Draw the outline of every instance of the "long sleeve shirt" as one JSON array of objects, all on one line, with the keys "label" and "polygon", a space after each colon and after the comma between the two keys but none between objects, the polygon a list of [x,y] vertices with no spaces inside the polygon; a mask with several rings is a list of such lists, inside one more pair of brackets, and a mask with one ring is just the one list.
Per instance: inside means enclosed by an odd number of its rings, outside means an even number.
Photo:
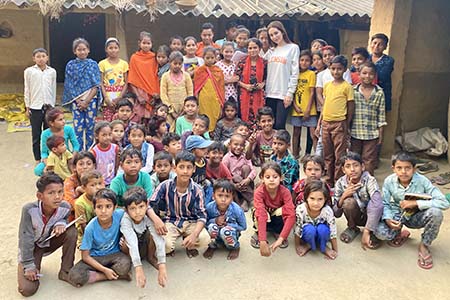
[{"label": "long sleeve shirt", "polygon": [[222,158],[222,163],[227,167],[231,174],[235,175],[237,174],[241,174],[241,171],[243,166],[247,166],[249,167],[251,171],[249,175],[247,176],[252,180],[254,180],[256,176],[256,172],[254,167],[251,162],[251,161],[245,158],[245,154],[243,153],[239,156],[237,156],[230,152],[229,152]]},{"label": "long sleeve shirt", "polygon": [[[229,226],[240,232],[246,230],[247,226],[246,220],[244,212],[240,206],[236,202],[231,202],[227,209],[225,213],[225,221],[228,227]],[[207,204],[206,208],[207,216],[208,222],[207,220],[207,225],[214,223],[216,218],[220,216],[220,214],[217,205],[214,201]]]},{"label": "long sleeve shirt", "polygon": [[203,189],[191,179],[187,189],[185,193],[181,194],[177,191],[176,182],[177,178],[173,179],[169,179],[159,184],[152,196],[149,199],[149,209],[158,210],[164,210],[166,214],[163,220],[166,222],[170,222],[179,228],[182,228],[184,222],[201,222],[206,224],[207,220],[207,216],[205,206],[205,199]]},{"label": "long sleeve shirt", "polygon": [[293,97],[296,90],[299,71],[299,58],[300,50],[297,44],[291,43],[283,46],[279,46],[267,52],[264,58],[268,61],[267,68],[267,76],[265,92],[268,98],[284,99],[285,96]]},{"label": "long sleeve shirt", "polygon": [[154,224],[146,215],[140,223],[135,223],[127,213],[125,213],[121,220],[120,226],[120,230],[124,237],[126,241],[127,245],[130,250],[130,256],[134,267],[141,266],[142,264],[139,249],[139,240],[143,238],[148,229],[148,231],[151,235],[156,246],[156,256],[159,264],[166,263],[165,244],[165,239],[161,235],[157,234]]},{"label": "long sleeve shirt", "polygon": [[288,152],[287,150],[285,155],[282,159],[278,159],[276,154],[275,154],[271,156],[271,160],[275,162],[281,167],[283,180],[283,185],[289,189],[292,193],[293,187],[293,186],[299,179],[299,164],[297,160]]},{"label": "long sleeve shirt", "polygon": [[405,193],[413,193],[426,194],[431,196],[432,200],[417,200],[418,210],[424,210],[433,207],[445,210],[449,208],[450,204],[440,190],[433,185],[428,178],[415,172],[410,183],[406,188],[400,184],[399,180],[396,174],[392,174],[385,179],[383,187],[383,202],[384,206],[382,220],[393,219],[395,215],[402,213],[399,202],[405,199]]},{"label": "long sleeve shirt", "polygon": [[[366,171],[362,174],[360,181],[362,185],[352,196],[357,202],[362,212],[367,212],[367,221],[365,227],[371,231],[375,231],[383,212],[383,203],[380,189],[375,178]],[[343,176],[336,181],[333,197],[333,209],[336,217],[340,217],[343,212],[343,208],[338,206],[338,202],[342,195],[349,185],[347,176]]]},{"label": "long sleeve shirt", "polygon": [[67,221],[71,210],[71,206],[67,202],[63,201],[60,205],[54,212],[49,219],[46,218],[42,210],[42,202],[38,200],[27,204],[23,206],[19,229],[19,247],[18,262],[22,264],[25,271],[37,268],[34,262],[34,251],[35,247],[45,248],[50,246],[50,240],[45,241],[51,234],[55,226],[62,225],[67,225]]},{"label": "long sleeve shirt", "polygon": [[24,99],[26,108],[37,109],[35,110],[41,109],[43,105],[48,105],[55,106],[56,98],[56,80],[57,74],[55,69],[48,66],[42,71],[39,66],[35,65],[25,69],[24,74]]},{"label": "long sleeve shirt", "polygon": [[284,225],[280,235],[283,239],[287,239],[291,230],[295,223],[295,210],[291,194],[287,188],[280,185],[275,198],[273,200],[263,184],[262,184],[254,191],[254,201],[255,215],[258,225],[258,239],[261,241],[267,241],[267,226],[268,216],[273,212],[279,208],[282,208],[282,216]]}]

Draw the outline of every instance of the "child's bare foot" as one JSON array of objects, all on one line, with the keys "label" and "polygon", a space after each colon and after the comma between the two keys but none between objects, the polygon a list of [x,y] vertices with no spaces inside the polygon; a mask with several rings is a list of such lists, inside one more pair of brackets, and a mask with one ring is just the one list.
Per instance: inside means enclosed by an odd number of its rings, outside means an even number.
[{"label": "child's bare foot", "polygon": [[238,258],[239,256],[240,248],[236,248],[238,249],[233,249],[229,251],[229,253],[227,257],[228,260],[234,260]]},{"label": "child's bare foot", "polygon": [[198,250],[194,249],[186,249],[186,253],[189,258],[197,257],[199,254]]},{"label": "child's bare foot", "polygon": [[119,279],[128,281],[132,281],[132,275],[131,271],[129,272],[125,275],[119,276],[118,280]]},{"label": "child's bare foot", "polygon": [[303,243],[296,247],[296,253],[301,257],[305,255],[311,250],[311,246],[309,244]]},{"label": "child's bare foot", "polygon": [[208,247],[208,249],[204,252],[203,256],[205,257],[203,258],[210,259],[213,257],[213,256],[216,249],[214,248]]},{"label": "child's bare foot", "polygon": [[175,250],[172,251],[166,254],[166,257],[174,257],[175,255]]},{"label": "child's bare foot", "polygon": [[325,258],[328,259],[332,260],[336,259],[338,254],[337,253],[336,251],[327,247],[326,248],[324,254],[325,254]]}]

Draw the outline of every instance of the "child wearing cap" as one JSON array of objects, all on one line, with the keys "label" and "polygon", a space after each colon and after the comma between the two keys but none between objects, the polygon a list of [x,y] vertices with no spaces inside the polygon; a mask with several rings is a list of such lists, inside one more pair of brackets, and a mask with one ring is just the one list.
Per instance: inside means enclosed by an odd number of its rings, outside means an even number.
[{"label": "child wearing cap", "polygon": [[209,148],[213,142],[205,139],[200,136],[193,135],[186,138],[186,143],[185,150],[186,150],[194,154],[195,158],[195,170],[192,176],[193,181],[200,185],[203,189],[205,194],[205,205],[212,201],[212,184],[206,177],[206,160],[205,158]]},{"label": "child wearing cap", "polygon": [[101,82],[101,89],[104,101],[103,114],[105,121],[111,122],[115,113],[115,107],[118,101],[123,98],[127,90],[127,77],[129,68],[128,63],[119,57],[120,44],[117,38],[111,37],[105,41],[105,50],[107,57],[98,64],[101,74],[102,79]]}]

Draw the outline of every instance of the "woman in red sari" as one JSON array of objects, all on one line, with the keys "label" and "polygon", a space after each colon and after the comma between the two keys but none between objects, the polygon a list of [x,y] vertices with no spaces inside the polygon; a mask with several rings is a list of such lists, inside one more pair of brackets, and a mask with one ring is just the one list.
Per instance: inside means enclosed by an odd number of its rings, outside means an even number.
[{"label": "woman in red sari", "polygon": [[159,94],[159,80],[157,75],[158,67],[155,54],[151,52],[152,44],[151,34],[144,31],[140,33],[139,46],[140,50],[133,54],[130,59],[128,81],[130,91],[137,95],[137,100],[134,106],[133,110],[135,114],[131,121],[139,123],[142,123],[151,116],[153,108],[153,98]]},{"label": "woman in red sari", "polygon": [[240,78],[238,83],[240,87],[240,103],[241,119],[246,122],[253,123],[256,121],[256,114],[259,108],[265,106],[264,91],[266,76],[266,61],[262,58],[259,55],[262,45],[260,41],[255,38],[248,39],[248,56],[237,64],[236,73]]}]

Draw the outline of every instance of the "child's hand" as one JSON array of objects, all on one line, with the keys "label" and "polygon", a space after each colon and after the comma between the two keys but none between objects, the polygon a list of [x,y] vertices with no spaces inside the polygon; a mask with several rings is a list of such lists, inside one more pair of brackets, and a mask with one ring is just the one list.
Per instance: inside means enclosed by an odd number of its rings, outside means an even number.
[{"label": "child's hand", "polygon": [[302,109],[295,103],[294,103],[293,107],[296,112],[300,114],[301,112],[302,114]]},{"label": "child's hand", "polygon": [[216,224],[221,227],[221,226],[225,226],[226,224],[225,219],[225,215],[220,215],[222,216],[218,216],[216,219]]},{"label": "child's hand", "polygon": [[79,196],[85,192],[83,187],[82,186],[78,186],[75,190],[76,195]]},{"label": "child's hand", "polygon": [[166,265],[164,264],[159,264],[158,269],[158,283],[161,287],[165,287],[167,284],[167,276]]},{"label": "child's hand", "polygon": [[137,266],[135,269],[135,273],[136,283],[137,287],[142,288],[144,288],[146,284],[146,277],[142,266]]},{"label": "child's hand", "polygon": [[329,260],[335,260],[337,258],[338,254],[337,250],[329,249],[331,248],[326,247],[325,252],[325,258]]},{"label": "child's hand", "polygon": [[249,136],[248,140],[250,145],[251,145],[255,144],[256,140],[256,136],[257,132],[255,131]]},{"label": "child's hand", "polygon": [[105,268],[105,270],[103,272],[109,281],[110,280],[117,280],[119,276],[115,272],[115,271],[109,268]]},{"label": "child's hand", "polygon": [[309,119],[310,117],[310,110],[308,110],[304,112],[304,114],[303,118],[305,121]]},{"label": "child's hand", "polygon": [[283,100],[284,107],[287,108],[292,104],[292,96],[288,96],[290,95],[286,96],[285,96]]},{"label": "child's hand", "polygon": [[38,271],[37,269],[28,269],[30,270],[26,270],[24,273],[25,278],[30,281],[35,281],[39,280]]},{"label": "child's hand", "polygon": [[260,252],[261,256],[268,257],[271,255],[271,251],[267,242],[268,241],[260,241]]},{"label": "child's hand", "polygon": [[65,225],[58,225],[54,227],[52,233],[57,237],[62,234],[66,231],[66,229]]},{"label": "child's hand", "polygon": [[388,219],[384,221],[386,222],[386,223],[391,229],[396,230],[400,230],[402,227],[402,223],[398,221],[396,221],[392,219]]},{"label": "child's hand", "polygon": [[154,225],[156,230],[159,235],[166,235],[168,231],[163,221],[159,219],[158,220],[154,222]]},{"label": "child's hand", "polygon": [[363,185],[359,182],[355,184],[350,183],[344,191],[341,197],[339,203],[340,201],[339,205],[342,207],[344,200],[353,196],[353,194]]},{"label": "child's hand", "polygon": [[185,238],[182,243],[182,246],[188,249],[192,249],[195,245],[197,240],[197,236],[193,235],[195,234],[191,234]]},{"label": "child's hand", "polygon": [[322,125],[318,124],[315,130],[315,132],[314,132],[317,138],[320,138],[320,126]]},{"label": "child's hand", "polygon": [[417,202],[414,200],[408,200],[406,201],[404,200],[399,202],[400,206],[403,210],[412,209],[416,208],[417,206]]},{"label": "child's hand", "polygon": [[279,237],[270,247],[271,251],[274,252],[275,252],[278,247],[283,243],[284,239],[281,237]]},{"label": "child's hand", "polygon": [[31,114],[30,108],[27,107],[25,113],[27,118],[30,118]]}]

